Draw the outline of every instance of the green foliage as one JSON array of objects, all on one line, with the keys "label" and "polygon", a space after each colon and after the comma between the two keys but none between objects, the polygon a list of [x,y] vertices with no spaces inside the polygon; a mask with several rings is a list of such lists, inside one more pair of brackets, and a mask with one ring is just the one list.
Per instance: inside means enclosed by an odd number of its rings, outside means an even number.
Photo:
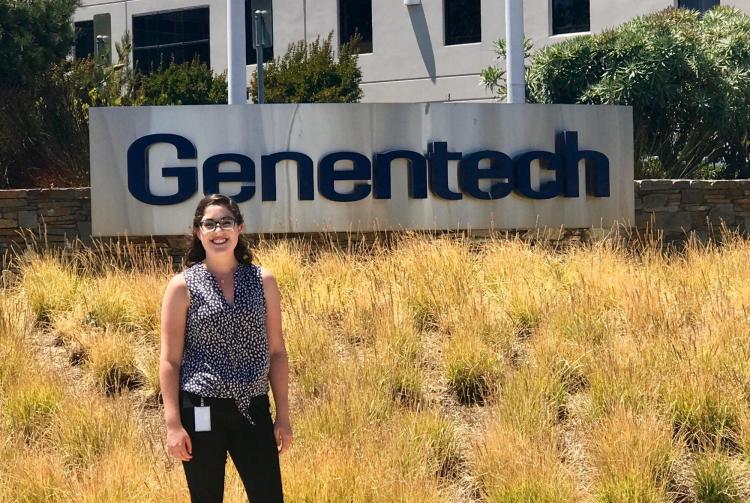
[{"label": "green foliage", "polygon": [[[300,41],[290,45],[286,54],[273,60],[264,66],[265,74],[265,103],[335,103],[358,102],[363,94],[359,86],[362,79],[361,71],[358,66],[358,56],[352,45],[356,40],[341,46],[338,56],[338,62],[334,59],[332,43],[332,31],[323,42],[319,37],[310,44]],[[256,103],[258,94],[257,71],[253,75],[251,83],[251,92]]]},{"label": "green foliage", "polygon": [[47,70],[51,64],[64,58],[69,52],[74,40],[74,32],[70,19],[78,4],[78,0],[38,0],[34,1],[16,0],[0,0],[0,82],[4,85],[20,85],[33,81],[36,75]]},{"label": "green foliage", "polygon": [[79,65],[85,70],[80,76],[78,81],[81,87],[88,90],[88,99],[83,105],[88,120],[88,106],[131,106],[144,104],[143,92],[138,84],[138,75],[130,66],[129,62],[132,49],[132,44],[129,33],[125,32],[119,43],[115,43],[116,52],[118,56],[118,63],[110,67],[103,67],[96,65],[92,62],[83,62]]},{"label": "green foliage", "polygon": [[118,57],[118,64],[108,68],[95,68],[93,75],[83,79],[82,84],[89,89],[90,106],[173,105],[216,104],[227,104],[227,83],[225,74],[215,75],[207,64],[195,60],[181,64],[170,64],[165,67],[161,66],[149,74],[143,74],[131,68],[129,62],[132,45],[128,32],[116,46]]},{"label": "green foliage", "polygon": [[147,76],[141,75],[130,67],[129,58],[132,46],[128,33],[115,45],[119,63],[109,67],[98,66],[90,59],[75,61],[60,59],[28,76],[28,82],[21,84],[0,83],[0,115],[4,120],[0,122],[0,188],[67,186],[89,186],[89,150],[88,111],[90,106],[112,106],[226,103],[226,80],[223,74],[215,77],[207,65],[194,62],[181,65],[173,65]]},{"label": "green foliage", "polygon": [[[491,92],[495,92],[500,100],[505,100],[507,96],[506,71],[504,65],[495,66],[491,65],[489,68],[483,69],[480,73],[480,83]],[[505,39],[498,39],[494,44],[494,50],[498,59],[505,60],[507,52],[507,43]],[[533,42],[528,38],[524,38],[524,61],[529,58],[533,49]]]},{"label": "green foliage", "polygon": [[210,68],[204,63],[193,60],[192,62],[180,64],[172,64],[159,71],[141,77],[140,81],[145,105],[183,105],[206,104],[227,104],[227,82],[225,74],[215,76]]},{"label": "green foliage", "polygon": [[87,90],[80,85],[81,81],[89,78],[91,71],[89,66],[64,61],[50,67],[43,78],[38,78],[24,86],[0,86],[0,115],[3,119],[0,123],[0,188],[43,186],[88,186],[88,139],[87,110],[82,105],[88,101]]},{"label": "green foliage", "polygon": [[633,105],[636,158],[636,177],[671,177],[712,176],[730,178],[750,176],[750,18],[735,8],[718,7],[702,15],[693,10],[671,9],[640,17],[597,35],[581,36],[541,49],[531,56],[527,70],[527,96],[531,103],[571,103]]},{"label": "green foliage", "polygon": [[118,64],[105,68],[98,66],[90,59],[75,61],[63,59],[49,65],[45,71],[33,76],[26,85],[0,85],[0,114],[5,118],[0,124],[0,188],[66,186],[88,186],[89,157],[88,110],[90,106],[138,105],[143,102],[133,73],[127,63],[130,50],[130,41],[127,35],[116,46],[119,59]]}]

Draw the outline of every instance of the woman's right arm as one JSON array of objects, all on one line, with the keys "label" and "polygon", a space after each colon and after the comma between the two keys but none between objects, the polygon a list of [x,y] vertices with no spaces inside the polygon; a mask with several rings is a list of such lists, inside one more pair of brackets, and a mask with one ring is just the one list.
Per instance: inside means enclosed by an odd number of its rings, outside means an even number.
[{"label": "woman's right arm", "polygon": [[164,410],[167,433],[167,447],[170,454],[184,461],[190,461],[192,448],[189,436],[182,426],[179,407],[179,377],[183,354],[187,313],[190,301],[188,289],[183,274],[178,274],[171,279],[165,291],[161,309],[161,346],[159,374],[161,391],[164,405]]}]

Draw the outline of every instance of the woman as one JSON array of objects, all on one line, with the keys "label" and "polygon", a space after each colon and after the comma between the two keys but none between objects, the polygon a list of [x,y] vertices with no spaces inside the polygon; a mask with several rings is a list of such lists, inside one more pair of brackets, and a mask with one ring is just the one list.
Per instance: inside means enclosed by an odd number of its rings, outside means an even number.
[{"label": "woman", "polygon": [[[210,503],[223,501],[225,466],[228,451],[237,469],[252,503],[283,502],[279,455],[289,449],[292,439],[288,401],[288,360],[282,333],[280,295],[273,275],[267,270],[252,263],[252,256],[242,235],[243,219],[236,203],[226,196],[215,194],[203,198],[196,209],[192,229],[192,244],[187,256],[187,268],[170,280],[164,295],[161,314],[161,341],[160,378],[166,425],[166,441],[169,454],[182,461],[192,502]],[[276,421],[272,421],[268,394],[269,379],[275,401]]]}]

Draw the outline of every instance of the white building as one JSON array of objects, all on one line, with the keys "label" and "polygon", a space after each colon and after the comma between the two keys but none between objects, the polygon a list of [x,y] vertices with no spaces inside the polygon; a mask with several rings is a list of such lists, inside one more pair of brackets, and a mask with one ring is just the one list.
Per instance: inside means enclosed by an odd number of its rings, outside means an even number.
[{"label": "white building", "polygon": [[[246,0],[246,19],[256,9],[268,10],[274,46],[266,51],[264,59],[284,53],[290,43],[303,39],[309,41],[332,32],[336,43],[346,42],[356,31],[362,36],[360,61],[365,102],[418,102],[486,100],[492,96],[479,85],[479,71],[496,62],[493,42],[504,36],[504,0]],[[79,34],[75,49],[78,56],[94,52],[95,35],[100,35],[100,48],[114,54],[114,44],[128,31],[132,34],[134,62],[143,68],[159,62],[162,57],[180,62],[198,56],[219,73],[227,68],[226,0],[83,0],[74,17]],[[525,0],[524,5],[525,31],[538,47],[583,33],[595,33],[637,16],[670,7],[686,7],[704,10],[719,4],[720,0]],[[248,80],[255,67],[255,52],[250,45],[252,27],[250,22],[247,27]],[[735,5],[750,14],[750,0],[721,0],[722,5]]]}]

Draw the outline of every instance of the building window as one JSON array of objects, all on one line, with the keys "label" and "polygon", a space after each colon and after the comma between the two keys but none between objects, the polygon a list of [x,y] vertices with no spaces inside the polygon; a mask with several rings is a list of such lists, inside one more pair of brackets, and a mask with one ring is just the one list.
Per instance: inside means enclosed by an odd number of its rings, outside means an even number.
[{"label": "building window", "polygon": [[75,59],[93,58],[94,54],[94,20],[74,22],[75,36],[75,42],[74,55]]},{"label": "building window", "polygon": [[167,66],[174,62],[178,64],[192,61],[195,57],[201,62],[210,66],[209,17],[209,7],[133,16],[133,52],[134,66],[142,72],[147,73],[157,69],[161,66]]},{"label": "building window", "polygon": [[444,0],[444,17],[445,45],[454,45],[481,42],[481,0]]},{"label": "building window", "polygon": [[357,35],[359,36],[358,42],[356,43],[355,48],[359,53],[370,53],[373,51],[372,30],[372,0],[339,0],[339,41],[341,45],[350,41]]},{"label": "building window", "polygon": [[[273,21],[272,0],[245,0],[246,43],[246,65],[257,64],[257,57],[254,39],[254,29],[255,27],[253,13],[257,10],[266,10],[267,12],[264,17],[264,23],[268,34],[272,36],[273,30]],[[273,46],[263,48],[263,61],[266,62],[272,60],[274,56],[273,50]]]},{"label": "building window", "polygon": [[678,0],[678,7],[688,9],[692,9],[697,10],[701,12],[705,12],[716,6],[720,4],[719,0]]},{"label": "building window", "polygon": [[589,0],[552,0],[552,35],[571,33],[584,32],[590,31],[590,15]]}]

